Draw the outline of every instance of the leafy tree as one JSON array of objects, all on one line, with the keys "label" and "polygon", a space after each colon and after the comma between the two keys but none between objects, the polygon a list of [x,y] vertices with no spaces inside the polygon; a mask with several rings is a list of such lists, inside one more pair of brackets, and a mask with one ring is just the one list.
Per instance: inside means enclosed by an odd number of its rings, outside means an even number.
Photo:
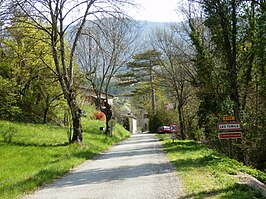
[{"label": "leafy tree", "polygon": [[156,94],[155,92],[156,102],[156,111],[157,112],[153,113],[151,101],[151,94],[149,86],[148,86],[144,83],[139,83],[135,88],[135,89],[131,96],[130,101],[132,105],[136,109],[141,109],[147,111],[149,120],[149,130],[155,132],[159,126],[165,125],[169,125],[173,123],[176,123],[177,119],[177,115],[175,114],[175,110],[171,107],[168,106],[172,104],[170,98],[165,90],[159,87],[158,84],[155,84]]},{"label": "leafy tree", "polygon": [[0,91],[0,97],[1,101],[0,106],[0,111],[1,119],[4,119],[9,120],[15,118],[21,113],[21,109],[17,106],[16,105],[16,100],[15,95],[14,86],[13,82],[8,80],[4,78],[0,75],[0,82],[1,86]]},{"label": "leafy tree", "polygon": [[235,0],[228,1],[219,1],[213,0],[215,1],[203,1],[203,7],[206,15],[206,19],[205,24],[209,29],[211,33],[212,37],[212,41],[216,44],[216,48],[219,52],[226,65],[229,77],[228,81],[230,82],[230,88],[229,95],[230,93],[230,98],[234,104],[233,109],[236,120],[239,121],[240,119],[240,105],[238,81],[237,51],[237,39],[238,35],[237,28],[238,21],[237,16],[237,10],[239,7],[239,2]]},{"label": "leafy tree", "polygon": [[[74,57],[78,41],[80,37],[86,21],[90,15],[93,19],[108,14],[114,15],[116,13],[121,13],[121,7],[131,1],[125,1],[117,0],[111,2],[107,0],[105,1],[88,0],[82,1],[72,1],[68,0],[64,1],[58,0],[53,1],[51,0],[46,1],[30,0],[23,1],[19,0],[13,0],[11,4],[15,6],[20,10],[31,20],[27,24],[33,28],[37,28],[46,34],[47,42],[51,48],[51,52],[50,53],[53,58],[53,66],[49,63],[45,62],[46,66],[52,70],[60,83],[63,94],[71,111],[73,127],[74,132],[73,133],[72,142],[82,142],[81,110],[77,101],[77,95],[74,69],[75,67],[75,61]],[[72,41],[68,47],[65,41],[69,28],[73,28],[72,24],[76,24],[72,33]]]},{"label": "leafy tree", "polygon": [[199,105],[197,113],[198,115],[198,123],[200,128],[204,128],[205,139],[208,140],[217,138],[216,134],[215,129],[216,124],[223,113],[226,106],[227,99],[227,95],[226,82],[222,79],[227,76],[227,74],[223,67],[223,62],[218,59],[222,56],[217,54],[215,55],[212,54],[213,50],[213,43],[209,35],[209,31],[204,24],[204,19],[201,13],[196,12],[193,5],[189,5],[189,9],[186,14],[188,18],[187,30],[189,38],[190,38],[193,45],[192,53],[188,54],[190,60],[192,65],[186,71],[189,76],[191,80],[192,86],[196,87],[196,95],[199,100]]},{"label": "leafy tree", "polygon": [[242,4],[244,12],[240,16],[241,27],[240,28],[241,38],[239,46],[241,54],[240,59],[242,66],[240,85],[241,85],[242,103],[242,121],[244,125],[244,138],[241,143],[240,147],[239,147],[242,153],[237,156],[245,162],[245,163],[261,169],[265,168],[265,155],[266,153],[264,145],[266,141],[265,133],[262,126],[266,125],[264,120],[265,114],[265,56],[265,41],[266,37],[265,24],[265,2],[261,1],[249,1]]},{"label": "leafy tree", "polygon": [[[49,49],[45,42],[41,42],[41,37],[43,36],[40,31],[32,29],[27,27],[26,18],[24,22],[15,22],[10,26],[5,29],[4,34],[7,36],[2,40],[3,52],[2,60],[0,64],[1,72],[1,77],[10,83],[13,87],[11,90],[7,84],[2,84],[9,88],[9,94],[2,92],[9,100],[9,106],[6,106],[5,114],[1,115],[12,119],[35,122],[39,122],[43,119],[45,123],[47,121],[49,107],[45,106],[44,104],[46,100],[44,99],[46,94],[53,96],[53,94],[58,96],[60,92],[58,89],[58,84],[50,70],[47,69],[41,60],[51,60],[51,57],[46,56],[45,52]],[[16,110],[16,115],[13,114],[12,107]],[[10,96],[14,96],[13,97],[11,101]],[[50,92],[51,89],[54,92]]]},{"label": "leafy tree", "polygon": [[[204,18],[189,17],[190,33],[190,37],[193,42],[196,51],[194,63],[197,69],[196,72],[195,80],[199,80],[196,86],[200,89],[198,93],[199,98],[203,100],[199,107],[199,112],[203,113],[199,119],[204,121],[205,125],[214,126],[218,121],[220,116],[233,113],[237,120],[241,119],[243,126],[243,139],[237,141],[235,158],[236,157],[248,164],[252,164],[261,167],[261,162],[265,161],[265,150],[257,151],[265,140],[265,133],[262,133],[260,125],[265,122],[259,119],[263,117],[265,96],[262,91],[265,85],[264,76],[265,63],[260,62],[265,59],[265,47],[260,46],[265,42],[265,20],[260,20],[265,18],[265,5],[263,1],[237,1],[233,0],[227,1],[209,1],[201,0],[199,5],[204,9]],[[206,69],[206,65],[210,66],[204,83],[201,73],[198,69]],[[219,146],[222,142],[213,142],[213,145]],[[201,20],[201,26],[197,26],[195,22]],[[207,44],[205,38],[210,38]],[[215,133],[214,129],[208,130]],[[208,31],[202,32],[203,28]]]},{"label": "leafy tree", "polygon": [[139,108],[147,111],[149,116],[149,127],[151,131],[156,131],[157,128],[162,125],[169,125],[176,122],[176,117],[174,113],[174,109],[169,109],[168,107],[171,102],[169,100],[170,96],[162,89],[160,89],[159,84],[158,74],[160,67],[161,62],[160,59],[161,53],[155,50],[148,50],[134,56],[132,61],[127,64],[127,68],[126,72],[118,75],[121,81],[119,85],[126,86],[131,85],[129,94],[127,95],[131,96],[131,102],[135,108],[139,109]]}]

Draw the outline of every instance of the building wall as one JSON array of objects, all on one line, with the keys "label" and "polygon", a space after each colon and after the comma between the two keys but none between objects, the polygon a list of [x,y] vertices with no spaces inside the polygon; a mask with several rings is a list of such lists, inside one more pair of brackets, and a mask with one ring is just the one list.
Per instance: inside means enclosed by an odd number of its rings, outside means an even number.
[{"label": "building wall", "polygon": [[149,129],[149,120],[147,112],[142,109],[140,109],[139,112],[140,117],[138,123],[138,129],[142,131],[142,132],[150,130]]},{"label": "building wall", "polygon": [[137,133],[137,119],[135,118],[129,118],[130,120],[130,132],[133,134]]}]

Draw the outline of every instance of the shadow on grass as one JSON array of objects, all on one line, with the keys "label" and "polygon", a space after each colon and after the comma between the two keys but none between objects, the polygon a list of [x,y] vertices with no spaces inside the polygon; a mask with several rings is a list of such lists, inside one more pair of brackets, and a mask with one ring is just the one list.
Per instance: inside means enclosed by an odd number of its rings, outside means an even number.
[{"label": "shadow on grass", "polygon": [[203,158],[198,158],[194,159],[190,158],[191,159],[183,159],[172,161],[171,162],[177,169],[179,171],[184,171],[191,170],[191,168],[197,168],[204,167],[205,165],[204,163],[205,159]]},{"label": "shadow on grass", "polygon": [[[179,166],[189,166],[202,167],[208,165],[210,165],[209,166],[218,164],[222,162],[226,163],[226,161],[222,155],[217,153],[218,152],[208,150],[206,146],[199,144],[194,141],[178,141],[175,143],[170,142],[164,143],[164,151],[168,153],[176,155],[180,155],[179,156],[176,160],[172,161],[175,165]],[[192,158],[187,158],[187,156],[185,155],[186,159],[182,159],[182,154],[188,154]]]},{"label": "shadow on grass", "polygon": [[80,151],[73,154],[73,156],[77,157],[78,158],[86,159],[86,160],[95,158],[98,154],[99,156],[99,154],[91,152],[92,151],[86,150],[84,151]]},{"label": "shadow on grass", "polygon": [[176,151],[181,152],[185,152],[183,153],[187,152],[196,151],[206,148],[204,146],[199,144],[194,141],[175,141],[175,143],[169,142],[165,143],[164,146],[166,151],[169,152]]},{"label": "shadow on grass", "polygon": [[34,143],[29,143],[19,142],[15,142],[13,141],[9,143],[1,141],[0,142],[0,143],[8,145],[28,147],[60,147],[69,145],[69,143],[68,142],[62,143],[48,144],[42,143],[44,144]]},{"label": "shadow on grass", "polygon": [[184,196],[179,197],[179,199],[183,199],[202,198],[208,198],[219,195],[219,198],[224,199],[248,199],[253,198],[262,199],[264,198],[260,192],[249,187],[245,185],[246,186],[242,185],[240,186],[238,185],[234,185],[221,189],[212,190],[208,191],[204,191],[197,193],[188,194]]},{"label": "shadow on grass", "polygon": [[[10,197],[7,198],[16,198],[12,195],[14,194],[29,193],[27,192],[32,191],[37,188],[49,184],[63,176],[67,174],[71,168],[72,167],[66,168],[68,167],[61,168],[55,165],[57,165],[61,162],[67,161],[69,160],[69,156],[54,156],[54,160],[46,163],[52,166],[49,168],[40,170],[35,174],[26,178],[26,179],[19,181],[18,182],[6,185],[0,185],[0,193],[5,193],[3,194]],[[86,159],[91,159],[95,158],[98,154],[86,150],[86,151],[73,152],[72,157],[74,157]]]},{"label": "shadow on grass", "polygon": [[223,170],[225,173],[226,171],[232,173],[233,166],[220,156],[217,156],[215,152],[214,152],[212,153],[211,153],[194,158],[190,158],[173,160],[171,161],[173,165],[175,165],[176,168],[181,171],[186,171],[191,169],[192,168],[201,168],[207,166],[209,166],[213,168],[219,168],[222,164]]},{"label": "shadow on grass", "polygon": [[[19,182],[12,184],[0,186],[0,193],[4,193],[5,196],[9,196],[9,198],[15,198],[14,195],[14,194],[25,193],[33,189],[33,188],[42,186],[45,184],[50,183],[55,179],[63,175],[68,172],[65,170],[61,170],[55,169],[51,170],[43,169],[45,170],[40,170],[39,172],[32,176],[27,178],[27,179],[19,181]],[[15,187],[15,192],[13,192],[14,190]]]},{"label": "shadow on grass", "polygon": [[[222,155],[214,151],[210,150],[206,147],[193,141],[176,141],[176,143],[168,142],[164,144],[165,151],[170,153],[172,157],[172,164],[176,167],[177,171],[186,172],[195,169],[201,168],[209,170],[215,174],[219,176],[219,172],[223,170],[223,173],[236,174],[238,169],[236,163]],[[207,191],[202,191],[197,193],[189,194],[185,196],[181,197],[181,199],[192,198],[209,198],[213,196],[219,195],[219,198],[226,199],[242,199],[257,198],[262,199],[263,197],[260,192],[251,188],[247,186],[232,185],[232,186],[220,189]],[[184,154],[184,158],[182,158],[182,154]]]}]

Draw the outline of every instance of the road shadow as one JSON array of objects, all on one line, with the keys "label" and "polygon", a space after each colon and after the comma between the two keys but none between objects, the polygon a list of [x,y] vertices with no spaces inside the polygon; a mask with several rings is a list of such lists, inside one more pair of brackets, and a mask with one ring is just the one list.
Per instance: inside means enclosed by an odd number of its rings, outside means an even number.
[{"label": "road shadow", "polygon": [[63,178],[58,181],[54,184],[49,186],[49,187],[54,188],[60,188],[68,186],[75,186],[91,184],[97,184],[105,182],[117,181],[121,181],[126,179],[142,177],[154,175],[159,175],[168,173],[173,172],[173,167],[168,163],[162,163],[164,164],[156,163],[145,163],[147,164],[143,164],[135,166],[121,166],[116,168],[104,169],[90,169],[85,171],[77,172],[70,174],[67,175]]}]

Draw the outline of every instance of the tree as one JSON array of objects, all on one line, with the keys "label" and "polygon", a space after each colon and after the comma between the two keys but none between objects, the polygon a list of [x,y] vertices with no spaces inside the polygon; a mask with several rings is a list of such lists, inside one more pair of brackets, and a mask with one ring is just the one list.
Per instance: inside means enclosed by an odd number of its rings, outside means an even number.
[{"label": "tree", "polygon": [[204,18],[201,13],[191,4],[188,5],[188,10],[184,10],[185,13],[188,19],[187,24],[184,24],[185,29],[190,39],[189,44],[191,43],[193,48],[190,48],[190,52],[191,53],[187,54],[190,61],[189,67],[186,67],[186,72],[189,77],[191,84],[195,89],[195,93],[199,101],[199,104],[197,112],[198,118],[198,125],[200,128],[204,128],[205,139],[209,141],[214,135],[213,130],[215,126],[214,122],[218,119],[222,108],[224,97],[223,92],[224,85],[220,79],[224,76],[219,70],[220,74],[216,71],[221,64],[218,59],[217,59],[211,54],[213,46],[209,35],[209,31],[204,24]]},{"label": "tree", "polygon": [[133,56],[133,61],[127,63],[128,68],[125,73],[119,75],[120,78],[122,82],[120,83],[123,85],[130,85],[138,83],[142,83],[146,84],[149,89],[151,94],[152,114],[156,114],[156,110],[155,89],[155,84],[154,80],[155,72],[155,68],[160,64],[159,59],[160,53],[154,50],[148,50],[144,52],[137,54]]},{"label": "tree", "polygon": [[[10,26],[6,27],[2,33],[6,35],[2,40],[3,53],[0,63],[1,70],[0,75],[4,80],[9,82],[13,86],[11,90],[6,83],[2,84],[9,88],[9,94],[6,93],[3,99],[7,97],[9,99],[9,103],[2,110],[6,113],[2,113],[5,119],[10,119],[24,121],[41,122],[44,117],[46,123],[48,116],[55,115],[55,111],[51,111],[49,115],[47,115],[49,108],[43,105],[47,101],[43,99],[48,92],[51,97],[60,95],[59,85],[51,71],[44,65],[42,60],[50,61],[52,56],[47,56],[46,53],[49,49],[48,45],[39,39],[43,37],[42,31],[27,27],[27,18],[25,17],[25,21],[17,22],[12,19]],[[16,109],[16,112],[11,111]],[[11,101],[11,96],[13,96]]]},{"label": "tree", "polygon": [[[227,1],[198,1],[200,6],[204,11],[204,17],[201,18],[201,26],[208,30],[205,33],[201,31],[203,28],[199,28],[196,23],[200,18],[194,17],[189,17],[190,33],[190,37],[195,47],[195,57],[194,61],[196,68],[196,74],[202,74],[204,68],[210,78],[203,79],[196,75],[197,84],[195,84],[199,89],[198,95],[202,101],[198,110],[209,117],[204,117],[200,116],[200,119],[206,119],[205,123],[214,126],[219,120],[220,114],[234,114],[237,120],[241,119],[243,126],[243,139],[236,141],[238,150],[235,156],[246,163],[254,165],[262,165],[261,162],[265,161],[265,150],[261,150],[263,145],[262,142],[265,141],[265,135],[260,127],[265,122],[261,120],[265,111],[265,91],[265,77],[265,44],[265,2],[252,0],[250,1],[237,1],[233,0]],[[223,142],[215,142],[216,137],[211,144],[219,147]],[[206,36],[208,36],[209,40],[206,46]],[[209,129],[209,132],[215,133],[214,129]],[[210,66],[207,71],[206,66]],[[256,148],[260,148],[259,152]]]},{"label": "tree", "polygon": [[160,85],[166,88],[175,98],[177,103],[177,107],[179,119],[179,126],[182,139],[185,139],[185,124],[184,111],[183,109],[187,102],[188,98],[190,94],[189,81],[189,76],[186,72],[187,65],[189,65],[189,61],[187,54],[186,46],[176,31],[176,27],[173,26],[168,29],[157,30],[153,36],[152,43],[154,49],[161,53],[161,63],[160,61],[161,70],[159,70],[157,75],[161,78]]},{"label": "tree", "polygon": [[[46,1],[34,0],[13,0],[12,3],[30,19],[29,26],[33,28],[37,28],[43,31],[46,35],[48,39],[46,40],[49,44],[51,48],[51,54],[53,58],[53,62],[54,68],[50,63],[46,63],[47,67],[53,71],[60,83],[63,94],[71,111],[74,132],[73,133],[72,142],[82,142],[81,114],[81,110],[76,100],[77,94],[76,90],[74,69],[75,67],[75,61],[74,57],[78,41],[80,37],[86,21],[89,16],[93,19],[98,18],[106,14],[110,14],[113,15],[118,12],[121,13],[121,7],[130,1],[123,0],[105,1],[90,0],[80,1],[74,1],[67,0],[63,1],[59,0],[50,0]],[[72,42],[67,46],[65,39],[69,29],[73,27],[74,24],[74,30],[72,33]]]},{"label": "tree", "polygon": [[[135,46],[133,44],[137,36],[136,26],[135,26],[134,22],[127,18],[123,18],[122,16],[116,16],[118,17],[104,18],[99,21],[95,21],[91,23],[87,23],[82,33],[81,39],[78,44],[77,54],[78,62],[82,69],[89,86],[93,89],[97,97],[96,102],[96,107],[106,114],[106,134],[110,134],[110,129],[108,123],[112,116],[111,108],[108,102],[108,94],[110,93],[109,88],[116,74],[132,56],[135,51]],[[102,93],[105,92],[105,104],[101,104]]]},{"label": "tree", "polygon": [[154,132],[158,129],[159,126],[168,125],[169,125],[176,122],[177,120],[177,116],[175,110],[171,105],[171,99],[169,95],[167,90],[163,89],[158,83],[158,78],[155,82],[154,86],[156,91],[155,93],[156,101],[156,111],[157,112],[153,113],[151,101],[151,94],[150,88],[145,82],[141,82],[137,85],[133,85],[134,89],[133,93],[130,96],[130,103],[132,107],[133,110],[137,110],[136,115],[139,110],[145,111],[144,112],[148,113],[149,123],[149,131]]},{"label": "tree", "polygon": [[237,39],[238,35],[237,26],[237,10],[239,7],[239,2],[235,0],[232,0],[228,2],[213,0],[215,1],[203,1],[203,7],[206,14],[206,20],[205,24],[209,29],[211,33],[212,39],[216,45],[217,49],[221,54],[226,64],[229,76],[230,88],[230,98],[234,104],[233,109],[236,121],[240,121],[240,106],[238,81],[237,52]]}]

